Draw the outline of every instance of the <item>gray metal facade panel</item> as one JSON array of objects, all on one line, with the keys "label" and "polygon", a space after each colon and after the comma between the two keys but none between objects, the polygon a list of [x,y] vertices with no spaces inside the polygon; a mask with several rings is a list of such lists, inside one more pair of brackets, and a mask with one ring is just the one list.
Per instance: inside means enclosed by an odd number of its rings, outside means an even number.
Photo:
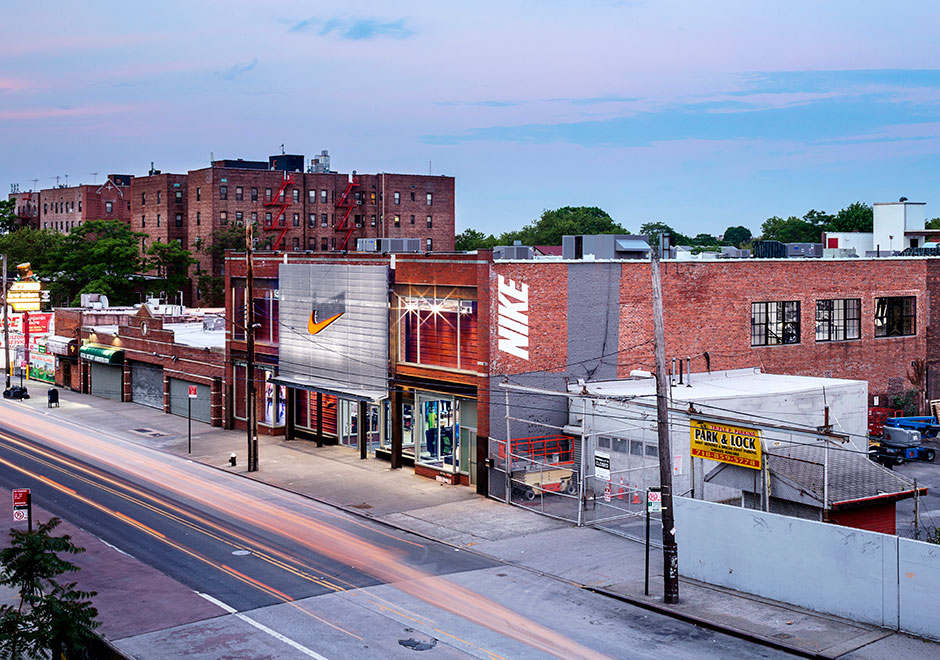
[{"label": "gray metal facade panel", "polygon": [[[387,390],[389,353],[388,316],[388,267],[382,266],[335,264],[282,264],[279,268],[279,284],[280,294],[279,375],[287,377],[303,377],[334,381],[340,390],[345,386],[353,390]],[[314,336],[308,332],[308,320],[315,309],[319,322],[341,311],[343,316]]]},{"label": "gray metal facade panel", "polygon": [[133,402],[158,409],[162,411],[164,402],[163,371],[162,366],[141,362],[131,362],[131,393]]},{"label": "gray metal facade panel", "polygon": [[568,304],[567,325],[568,345],[567,349],[568,373],[572,379],[581,378],[588,380],[616,379],[619,342],[621,265],[617,263],[588,263],[568,264],[567,295]]},{"label": "gray metal facade panel", "polygon": [[91,380],[91,392],[93,395],[120,401],[122,391],[123,369],[121,366],[114,366],[93,362],[88,362],[91,368],[90,372]]},{"label": "gray metal facade panel", "polygon": [[207,423],[211,422],[211,393],[209,385],[197,384],[197,398],[190,400],[188,396],[188,387],[194,383],[174,378],[168,380],[170,400],[170,413],[184,417],[188,415],[187,408],[191,400],[191,411],[192,419]]}]

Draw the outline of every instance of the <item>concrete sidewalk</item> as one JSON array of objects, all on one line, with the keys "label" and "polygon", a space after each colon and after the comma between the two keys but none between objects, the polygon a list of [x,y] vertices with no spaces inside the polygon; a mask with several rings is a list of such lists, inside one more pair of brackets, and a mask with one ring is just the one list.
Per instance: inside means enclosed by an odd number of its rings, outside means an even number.
[{"label": "concrete sidewalk", "polygon": [[[413,475],[410,470],[391,470],[388,463],[374,459],[361,460],[357,451],[337,446],[318,448],[311,442],[259,437],[260,471],[247,474],[245,464],[247,441],[245,432],[222,430],[193,420],[191,459],[295,492],[424,537],[475,552],[600,593],[708,627],[752,639],[808,657],[862,659],[940,658],[940,644],[714,586],[681,579],[679,606],[662,605],[662,554],[652,554],[651,596],[644,596],[644,546],[593,528],[581,528],[476,495],[471,488],[447,485]],[[178,455],[188,456],[187,419],[132,403],[120,403],[60,389],[60,408],[46,408],[46,385],[29,382],[30,400],[19,402],[2,401],[2,405],[21,405],[83,427]],[[238,457],[235,468],[228,464],[232,452]]]}]

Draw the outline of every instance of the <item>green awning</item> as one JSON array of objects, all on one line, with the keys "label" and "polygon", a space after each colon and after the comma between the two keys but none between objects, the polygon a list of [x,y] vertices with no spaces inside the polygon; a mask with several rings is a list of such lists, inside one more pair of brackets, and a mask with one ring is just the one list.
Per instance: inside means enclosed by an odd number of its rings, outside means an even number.
[{"label": "green awning", "polygon": [[124,351],[116,348],[96,345],[85,345],[80,348],[80,357],[92,361],[107,364],[123,364],[124,360]]}]

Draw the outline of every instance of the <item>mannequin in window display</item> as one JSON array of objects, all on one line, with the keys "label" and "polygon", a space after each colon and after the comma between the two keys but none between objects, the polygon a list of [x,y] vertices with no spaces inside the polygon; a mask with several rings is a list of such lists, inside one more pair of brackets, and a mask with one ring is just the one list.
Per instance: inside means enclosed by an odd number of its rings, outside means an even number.
[{"label": "mannequin in window display", "polygon": [[425,450],[427,456],[433,458],[438,458],[437,436],[438,430],[437,426],[438,422],[438,401],[433,401],[424,403],[425,409],[425,421],[426,425],[425,436],[426,449]]}]

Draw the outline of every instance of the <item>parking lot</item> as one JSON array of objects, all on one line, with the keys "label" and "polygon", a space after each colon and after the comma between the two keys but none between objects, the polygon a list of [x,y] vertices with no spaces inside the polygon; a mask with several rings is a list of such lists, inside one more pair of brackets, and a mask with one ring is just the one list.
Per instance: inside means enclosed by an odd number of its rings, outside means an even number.
[{"label": "parking lot", "polygon": [[[934,462],[906,462],[902,465],[893,468],[896,473],[916,482],[918,487],[927,487],[928,494],[919,498],[917,504],[919,511],[919,538],[923,539],[935,528],[940,528],[940,457]],[[897,532],[901,537],[916,538],[914,517],[915,503],[912,498],[897,503]],[[924,440],[924,446],[933,447],[940,456],[940,441],[936,438]]]}]

